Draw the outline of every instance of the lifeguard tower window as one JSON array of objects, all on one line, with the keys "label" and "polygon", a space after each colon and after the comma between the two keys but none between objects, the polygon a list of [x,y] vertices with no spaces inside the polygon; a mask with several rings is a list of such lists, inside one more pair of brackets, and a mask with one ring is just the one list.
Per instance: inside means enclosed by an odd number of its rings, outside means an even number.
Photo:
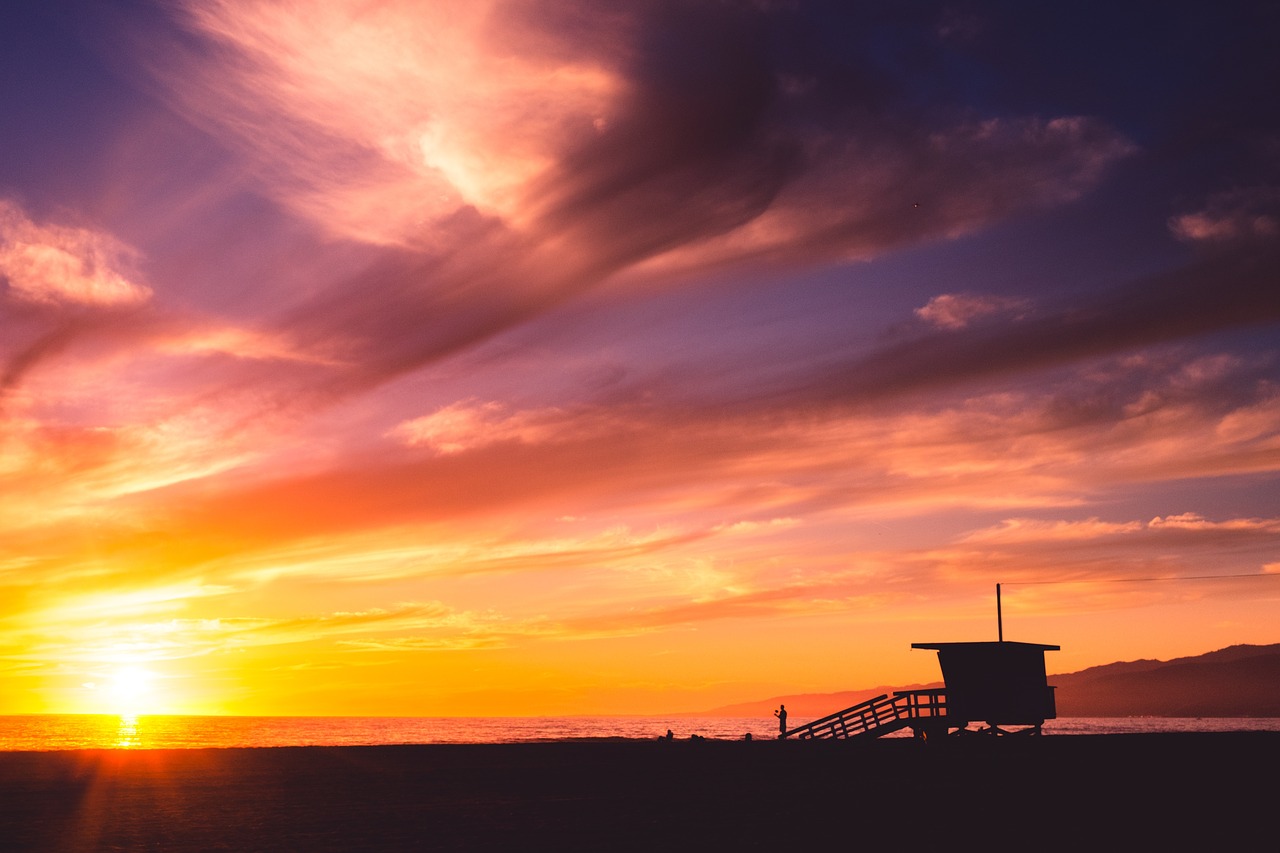
[{"label": "lifeguard tower window", "polygon": [[1043,652],[1061,649],[1056,645],[998,641],[961,643],[913,643],[912,648],[937,650],[945,684],[947,701],[947,715],[951,726],[962,726],[969,722],[985,722],[992,726],[1011,725],[1037,726],[1056,716],[1053,688],[1048,685]]}]

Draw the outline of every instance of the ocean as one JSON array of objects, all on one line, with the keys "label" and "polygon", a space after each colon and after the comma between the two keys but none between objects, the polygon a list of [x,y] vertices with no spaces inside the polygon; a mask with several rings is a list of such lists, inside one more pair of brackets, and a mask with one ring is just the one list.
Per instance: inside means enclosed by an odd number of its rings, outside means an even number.
[{"label": "ocean", "polygon": [[[56,715],[0,715],[0,751],[40,751],[107,748],[130,749],[482,743],[507,743],[617,739],[655,739],[670,730],[677,740],[697,736],[711,739],[776,738],[777,730],[774,719],[684,716],[440,718]],[[1134,717],[1126,718],[1062,718],[1045,722],[1045,734],[1094,734],[1166,732],[1280,731],[1280,718],[1194,718]],[[911,736],[908,729],[887,736]],[[790,722],[797,726],[808,721],[798,717]]]}]

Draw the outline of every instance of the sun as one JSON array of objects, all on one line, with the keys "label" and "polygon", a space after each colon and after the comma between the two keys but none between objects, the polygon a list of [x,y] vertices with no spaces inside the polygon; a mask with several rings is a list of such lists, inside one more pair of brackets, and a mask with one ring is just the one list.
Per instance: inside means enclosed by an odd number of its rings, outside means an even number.
[{"label": "sun", "polygon": [[126,717],[146,713],[153,708],[159,697],[156,684],[157,674],[140,666],[126,665],[118,668],[110,674],[106,692],[106,698],[112,712]]}]

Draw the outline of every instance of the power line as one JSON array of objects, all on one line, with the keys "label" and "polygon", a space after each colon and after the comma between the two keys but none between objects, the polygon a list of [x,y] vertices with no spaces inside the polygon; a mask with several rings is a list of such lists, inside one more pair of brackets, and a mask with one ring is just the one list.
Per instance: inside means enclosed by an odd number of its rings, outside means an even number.
[{"label": "power line", "polygon": [[1247,574],[1210,575],[1198,576],[1178,576],[1131,578],[1108,578],[1066,579],[1023,581],[1002,582],[1001,586],[1018,585],[1035,585],[1058,584],[1153,582],[1195,580],[1213,580],[1258,578],[1267,578],[1280,579],[1280,573],[1251,573]]}]

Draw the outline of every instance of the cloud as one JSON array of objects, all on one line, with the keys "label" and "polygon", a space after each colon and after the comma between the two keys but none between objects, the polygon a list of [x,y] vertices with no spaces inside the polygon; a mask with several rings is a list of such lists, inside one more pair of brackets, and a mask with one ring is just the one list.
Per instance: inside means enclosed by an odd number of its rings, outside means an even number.
[{"label": "cloud", "polygon": [[[355,611],[338,611],[279,618],[244,616],[213,618],[147,618],[154,606],[142,610],[130,605],[122,612],[111,609],[117,601],[144,601],[156,605],[167,603],[175,613],[191,595],[180,591],[172,602],[145,591],[117,596],[87,596],[69,605],[24,615],[24,622],[59,624],[59,633],[32,633],[27,647],[0,651],[0,659],[41,662],[47,665],[87,665],[116,662],[180,660],[233,651],[309,643],[337,643],[349,649],[430,647],[435,649],[492,647],[511,626],[499,627],[504,621],[492,615],[456,612],[438,602],[407,602],[384,608]],[[409,642],[394,636],[408,632],[415,632]]]},{"label": "cloud", "polygon": [[112,426],[88,426],[13,414],[0,421],[0,447],[4,452],[4,462],[0,464],[0,482],[4,487],[0,504],[9,510],[5,527],[11,531],[27,528],[51,528],[101,517],[126,518],[132,514],[123,506],[108,508],[115,500],[184,481],[198,480],[245,464],[255,456],[252,436],[228,437],[225,423],[213,411],[196,409],[134,423]]},{"label": "cloud", "polygon": [[1054,586],[1073,583],[1080,588],[1060,590],[1063,598],[1087,593],[1104,599],[1132,603],[1133,596],[1149,599],[1186,594],[1173,588],[1140,591],[1107,589],[1108,584],[1166,579],[1229,580],[1268,573],[1266,558],[1280,541],[1280,518],[1227,518],[1216,521],[1191,512],[1143,521],[1108,522],[1095,517],[1081,520],[1010,518],[995,526],[965,534],[948,547],[937,549],[925,557],[956,578],[974,570],[1015,583]]},{"label": "cloud", "polygon": [[11,402],[14,393],[37,367],[47,366],[77,351],[84,352],[95,346],[105,349],[125,349],[149,336],[160,320],[152,305],[153,290],[139,280],[140,254],[105,231],[79,226],[36,223],[14,202],[0,198],[0,308],[0,392],[7,392]]},{"label": "cloud", "polygon": [[[1062,204],[1075,199],[1098,182],[1106,168],[1136,151],[1130,142],[1094,118],[1068,117],[1050,120],[1006,118],[942,127],[915,126],[905,130],[892,121],[882,126],[875,122],[849,129],[848,135],[826,134],[810,139],[800,132],[795,145],[805,153],[762,208],[720,233],[689,232],[699,237],[652,262],[657,268],[694,269],[750,263],[783,267],[814,262],[867,260],[909,245],[971,233],[1001,221],[1018,212]],[[758,168],[744,164],[744,172]]]},{"label": "cloud", "polygon": [[528,444],[537,443],[553,438],[561,426],[565,426],[571,421],[556,409],[537,412],[527,411],[508,414],[504,405],[494,401],[483,403],[474,400],[458,402],[442,408],[429,415],[403,423],[393,430],[393,434],[412,446],[427,446],[443,454],[455,453],[492,443],[518,441]]},{"label": "cloud", "polygon": [[157,350],[168,354],[183,355],[223,354],[240,359],[275,361],[291,361],[334,365],[338,363],[335,358],[327,357],[318,347],[303,351],[279,333],[235,326],[192,323],[190,327],[173,329],[157,336],[155,344]]},{"label": "cloud", "polygon": [[1198,513],[1188,512],[1174,515],[1153,518],[1147,523],[1150,530],[1177,530],[1247,534],[1256,533],[1268,536],[1280,534],[1280,519],[1245,518],[1233,519],[1217,522],[1211,520]]},{"label": "cloud", "polygon": [[1244,240],[1262,240],[1274,242],[1280,239],[1280,188],[1266,186],[1219,194],[1210,199],[1206,209],[1173,217],[1169,223],[1170,230],[1178,238],[1188,242],[1211,245],[1238,242]]},{"label": "cloud", "polygon": [[48,305],[123,306],[144,302],[150,298],[151,290],[125,273],[136,264],[136,253],[107,234],[87,228],[36,224],[14,202],[0,199],[0,279],[6,283],[9,297],[24,302]]},{"label": "cloud", "polygon": [[454,217],[472,212],[518,220],[518,198],[529,181],[552,164],[570,137],[596,133],[619,81],[598,63],[547,44],[553,37],[523,39],[521,30],[533,22],[517,22],[496,2],[382,3],[335,2],[307,11],[282,3],[224,2],[186,4],[183,15],[192,31],[220,49],[214,63],[195,55],[170,54],[188,73],[175,93],[184,111],[234,139],[275,196],[334,234],[384,245],[433,246]]},{"label": "cloud", "polygon": [[562,627],[565,637],[571,639],[592,639],[615,636],[630,636],[685,626],[704,625],[723,620],[772,618],[819,613],[845,612],[868,609],[871,602],[883,600],[883,596],[863,590],[860,594],[833,583],[807,583],[794,586],[752,591],[725,591],[713,598],[695,601],[668,602],[643,608],[629,608],[625,611],[601,613],[566,621]]},{"label": "cloud", "polygon": [[[95,454],[79,460],[68,452],[35,446],[6,476],[10,494],[43,494],[43,529],[14,505],[9,515],[7,551],[41,553],[79,575],[104,570],[96,549],[82,547],[69,530],[109,545],[115,561],[158,578],[204,572],[221,582],[261,585],[302,578],[368,583],[502,573],[512,577],[688,559],[704,548],[748,565],[764,541],[781,553],[820,552],[833,519],[906,518],[962,508],[1009,514],[1082,505],[1115,491],[1173,479],[1268,473],[1274,469],[1278,397],[1243,359],[1188,360],[1179,351],[1074,370],[1018,392],[1006,388],[924,406],[867,409],[859,404],[770,410],[704,400],[677,404],[661,398],[619,409],[606,400],[590,406],[581,398],[571,426],[561,429],[558,412],[466,402],[430,425],[417,445],[391,444],[326,460],[322,467],[273,465],[259,471],[246,462],[222,475],[195,467],[204,457],[191,449],[165,463],[162,481],[146,465],[114,467],[135,456],[149,461],[183,446],[113,443],[138,437],[104,433]],[[975,535],[1080,542],[1119,523],[1075,521],[1047,529],[1042,521]],[[1176,511],[1150,531],[1175,531]],[[203,461],[235,460],[225,447]],[[77,485],[63,494],[71,465]],[[619,519],[601,529],[594,519]]]},{"label": "cloud", "polygon": [[131,339],[152,322],[148,310],[152,290],[137,279],[138,253],[106,232],[85,227],[36,223],[13,201],[0,199],[0,308],[0,391],[11,395],[38,366],[49,364],[90,340]]},{"label": "cloud", "polygon": [[591,3],[380,3],[337,2],[304,13],[288,3],[190,3],[180,17],[194,38],[151,51],[156,78],[182,113],[234,147],[254,177],[256,189],[329,235],[384,248],[384,257],[363,271],[319,284],[316,297],[278,319],[278,334],[304,349],[320,348],[346,367],[313,374],[256,373],[283,394],[339,396],[357,393],[487,340],[605,283],[649,288],[695,270],[802,266],[874,257],[892,249],[971,232],[1021,212],[1079,199],[1134,148],[1120,133],[1094,117],[966,116],[945,100],[923,99],[894,110],[891,94],[920,84],[899,68],[876,65],[877,51],[856,49],[861,39],[899,37],[925,53],[943,49],[933,26],[906,17],[898,30],[841,18],[850,46],[817,35],[805,10],[786,6],[640,3],[606,11]]},{"label": "cloud", "polygon": [[[1086,644],[1097,628],[1089,623],[1119,609],[1137,615],[1152,607],[1158,612],[1194,604],[1181,626],[1194,631],[1197,614],[1216,598],[1230,601],[1237,610],[1253,599],[1268,600],[1274,592],[1266,562],[1280,538],[1280,522],[1273,518],[1225,518],[1214,521],[1193,512],[1172,518],[1159,517],[1149,521],[1011,517],[994,526],[964,533],[948,545],[922,550],[910,558],[939,585],[972,584],[977,579],[1004,584],[1007,614],[1011,605],[1026,619],[1036,616],[1085,616],[1087,621],[1076,642]],[[894,559],[902,563],[907,555],[897,554]]]},{"label": "cloud", "polygon": [[425,447],[441,454],[453,454],[507,442],[516,442],[527,445],[595,439],[624,432],[629,428],[626,412],[605,406],[580,405],[574,410],[552,407],[512,410],[504,402],[469,399],[453,403],[430,414],[401,423],[389,434],[411,447]]},{"label": "cloud", "polygon": [[929,324],[942,329],[963,329],[976,319],[988,316],[1026,311],[1030,303],[1025,298],[962,293],[958,294],[944,294],[932,297],[925,306],[915,309],[915,315]]},{"label": "cloud", "polygon": [[965,535],[961,541],[976,544],[997,544],[1089,541],[1131,533],[1143,529],[1141,522],[1105,522],[1093,517],[1083,521],[1047,521],[1023,518],[1004,519],[997,527],[974,531]]},{"label": "cloud", "polygon": [[821,388],[842,399],[870,401],[942,389],[957,389],[983,381],[1005,379],[1105,357],[1139,353],[1145,348],[1203,337],[1224,331],[1255,328],[1280,322],[1280,287],[1276,287],[1280,260],[1280,245],[1266,244],[1231,253],[1212,253],[1177,268],[1135,280],[1092,301],[1049,308],[1020,321],[939,330],[892,341],[871,352],[861,352],[833,365],[827,375],[817,375],[805,386],[809,392]]}]

